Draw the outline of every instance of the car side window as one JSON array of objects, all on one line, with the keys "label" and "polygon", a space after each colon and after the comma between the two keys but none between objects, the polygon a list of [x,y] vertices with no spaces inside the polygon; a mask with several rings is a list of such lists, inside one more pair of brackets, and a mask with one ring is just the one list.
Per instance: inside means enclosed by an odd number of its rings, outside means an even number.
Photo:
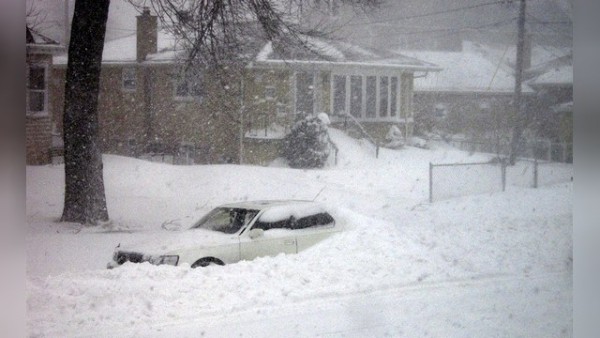
[{"label": "car side window", "polygon": [[261,220],[257,220],[253,227],[255,229],[262,229],[266,231],[272,229],[292,229],[294,228],[294,224],[296,223],[292,215],[287,219],[271,222],[266,222]]},{"label": "car side window", "polygon": [[333,225],[335,221],[332,216],[325,212],[324,212],[304,217],[298,219],[295,225],[295,229],[302,229],[314,227],[318,227],[330,225]]},{"label": "car side window", "polygon": [[325,226],[329,225],[333,225],[335,222],[332,216],[325,212],[307,216],[296,219],[292,216],[284,220],[277,221],[273,222],[266,222],[259,220],[254,224],[253,228],[264,229],[262,230],[279,229],[289,229],[293,230]]}]

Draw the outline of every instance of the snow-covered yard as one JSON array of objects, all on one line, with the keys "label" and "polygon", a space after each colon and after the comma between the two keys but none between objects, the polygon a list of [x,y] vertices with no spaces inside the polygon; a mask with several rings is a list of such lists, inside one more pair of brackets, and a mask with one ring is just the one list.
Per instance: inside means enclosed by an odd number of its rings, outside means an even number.
[{"label": "snow-covered yard", "polygon": [[[428,163],[471,162],[487,160],[486,155],[470,154],[439,145],[429,150],[408,147],[400,150],[382,149],[378,159],[370,146],[332,129],[332,136],[340,149],[338,165],[321,170],[294,170],[278,164],[268,167],[226,165],[176,166],[115,156],[104,156],[106,194],[112,224],[94,229],[56,222],[62,210],[63,166],[27,167],[27,335],[49,337],[86,336],[116,337],[161,336],[194,337],[204,336],[353,337],[375,336],[436,337],[561,337],[572,336],[572,182],[559,183],[535,189],[509,186],[506,191],[469,196],[428,203]],[[167,231],[183,231],[214,206],[228,202],[259,199],[315,199],[328,206],[338,221],[344,223],[347,230],[298,255],[282,255],[224,266],[199,269],[131,263],[112,270],[104,269],[116,244],[146,237],[160,237]]]}]

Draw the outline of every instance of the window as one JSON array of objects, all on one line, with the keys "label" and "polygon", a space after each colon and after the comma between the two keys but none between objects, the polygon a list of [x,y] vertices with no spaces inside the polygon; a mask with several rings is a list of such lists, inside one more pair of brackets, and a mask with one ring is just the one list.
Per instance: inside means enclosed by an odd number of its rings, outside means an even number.
[{"label": "window", "polygon": [[27,112],[31,114],[47,114],[47,83],[46,79],[47,75],[47,67],[42,65],[31,65],[28,70],[28,79],[27,102]]},{"label": "window", "polygon": [[130,68],[123,68],[122,73],[122,89],[125,91],[134,91],[136,90],[137,82],[137,78],[136,69],[134,68],[128,67]]},{"label": "window", "polygon": [[376,117],[377,87],[377,76],[367,76],[366,79],[366,117],[371,118]]},{"label": "window", "polygon": [[276,97],[276,93],[275,88],[274,86],[265,86],[265,92],[264,90],[266,100],[272,100]]},{"label": "window", "polygon": [[390,100],[390,116],[396,116],[397,112],[397,100],[398,82],[398,78],[396,77],[391,77],[391,81]]},{"label": "window", "polygon": [[175,82],[175,95],[176,99],[188,100],[197,99],[202,99],[204,95],[203,81],[200,71],[189,68],[184,71],[181,71],[177,77]]},{"label": "window", "polygon": [[479,110],[482,115],[485,115],[490,114],[491,110],[491,105],[489,101],[488,100],[484,100],[479,103]]},{"label": "window", "polygon": [[384,76],[380,78],[380,90],[379,88],[380,94],[380,116],[382,117],[386,117],[388,113],[388,102],[389,78],[386,76]]},{"label": "window", "polygon": [[276,112],[277,116],[283,117],[283,116],[287,115],[287,106],[283,103],[278,102],[276,105]]},{"label": "window", "polygon": [[362,76],[356,76],[354,75],[350,77],[350,114],[355,117],[361,117],[362,113]]},{"label": "window", "polygon": [[333,115],[343,115],[346,111],[346,76],[339,75],[335,75],[333,78]]},{"label": "window", "polygon": [[439,103],[435,105],[433,114],[435,118],[444,118],[447,116],[448,112],[447,106],[446,105],[442,103]]},{"label": "window", "polygon": [[313,227],[319,227],[324,226],[333,225],[335,222],[332,216],[325,212],[300,218],[296,221],[294,225],[294,229],[301,229]]},{"label": "window", "polygon": [[[404,100],[399,96],[402,94],[400,76],[395,76],[366,74],[364,75],[349,75],[333,74],[331,84],[331,107],[333,115],[338,115],[344,111],[359,119],[372,120],[379,119],[383,120],[388,119],[395,119],[400,116],[401,102],[409,102]],[[409,86],[405,91],[408,100],[408,94],[412,91]],[[410,84],[407,77],[406,84]]]},{"label": "window", "polygon": [[267,222],[260,219],[253,225],[253,229],[260,229],[264,230],[277,229],[292,229],[292,230],[309,228],[312,227],[333,226],[335,223],[335,221],[331,215],[325,212],[315,214],[303,217],[296,219],[292,216],[282,220],[274,221]]}]

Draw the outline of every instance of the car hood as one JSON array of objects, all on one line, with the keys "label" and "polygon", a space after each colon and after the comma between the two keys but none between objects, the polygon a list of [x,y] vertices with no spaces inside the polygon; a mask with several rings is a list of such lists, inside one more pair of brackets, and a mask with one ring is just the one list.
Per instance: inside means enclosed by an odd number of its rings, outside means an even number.
[{"label": "car hood", "polygon": [[116,248],[121,251],[134,252],[155,255],[167,254],[173,251],[191,248],[196,249],[206,247],[213,247],[230,244],[237,244],[239,241],[237,234],[228,234],[202,229],[191,229],[183,231],[161,233],[155,235],[151,238],[130,243],[122,243]]}]

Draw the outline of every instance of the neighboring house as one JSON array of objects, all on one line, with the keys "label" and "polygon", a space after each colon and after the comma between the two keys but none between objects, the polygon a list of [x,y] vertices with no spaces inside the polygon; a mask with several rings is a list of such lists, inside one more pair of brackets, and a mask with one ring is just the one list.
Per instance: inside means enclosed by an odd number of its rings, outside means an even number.
[{"label": "neighboring house", "polygon": [[539,136],[550,140],[552,144],[550,148],[552,159],[571,162],[573,154],[572,150],[573,136],[573,69],[572,60],[563,60],[562,64],[553,63],[537,76],[527,81],[527,84],[536,90],[537,94],[533,118],[536,130]]},{"label": "neighboring house", "polygon": [[[251,60],[241,71],[241,76],[224,77],[210,69],[201,71],[184,68],[182,62],[185,52],[173,37],[158,28],[157,18],[146,9],[137,19],[137,34],[106,42],[103,55],[99,102],[100,139],[103,152],[135,156],[167,156],[177,163],[245,163],[264,164],[279,156],[278,150],[284,135],[301,114],[328,113],[333,123],[343,124],[349,119],[358,121],[377,139],[383,139],[391,125],[403,130],[405,137],[411,137],[413,128],[412,85],[414,72],[440,70],[435,65],[393,53],[382,54],[339,42],[325,42],[307,37],[307,49],[293,49],[284,54],[275,42],[257,41],[247,50]],[[61,107],[64,99],[64,80],[67,61],[66,55],[55,57],[53,89],[56,93],[56,99],[52,101],[53,107]]]},{"label": "neighboring house", "polygon": [[51,93],[49,89],[50,81],[50,74],[52,63],[52,55],[64,52],[64,48],[54,41],[26,27],[26,62],[25,66],[26,76],[26,161],[27,165],[36,165],[47,164],[51,162],[51,154],[54,123],[57,111],[50,105]]},{"label": "neighboring house", "polygon": [[[414,100],[414,110],[422,122],[421,127],[428,131],[437,127],[455,134],[464,134],[472,138],[478,138],[489,137],[491,132],[508,131],[509,127],[509,119],[513,114],[514,109],[512,103],[514,95],[515,78],[512,72],[507,71],[503,64],[490,62],[482,53],[473,50],[465,40],[462,51],[403,51],[404,54],[439,65],[444,69],[437,73],[429,73],[415,79]],[[523,85],[522,90],[526,104],[533,98],[534,92],[529,86]]]}]

